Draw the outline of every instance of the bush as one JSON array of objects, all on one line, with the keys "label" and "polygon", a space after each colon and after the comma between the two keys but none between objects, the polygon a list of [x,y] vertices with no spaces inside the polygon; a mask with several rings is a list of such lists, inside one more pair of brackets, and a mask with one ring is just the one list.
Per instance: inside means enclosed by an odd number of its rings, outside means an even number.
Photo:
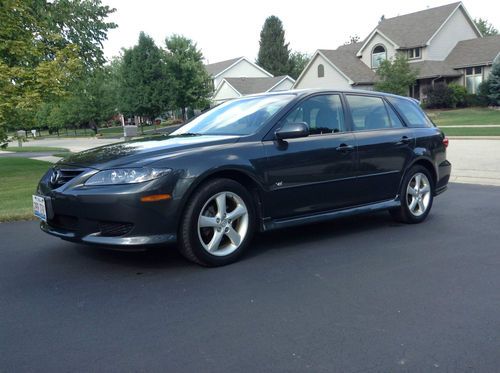
[{"label": "bush", "polygon": [[487,96],[486,96],[479,94],[478,95],[472,94],[467,94],[465,98],[465,107],[487,107],[490,103],[490,101]]},{"label": "bush", "polygon": [[426,89],[426,93],[427,95],[427,99],[426,103],[428,108],[452,108],[456,104],[454,100],[454,90],[445,84],[437,84]]},{"label": "bush", "polygon": [[467,106],[466,101],[467,91],[465,87],[457,84],[449,84],[448,86],[452,91],[452,107],[463,107]]}]

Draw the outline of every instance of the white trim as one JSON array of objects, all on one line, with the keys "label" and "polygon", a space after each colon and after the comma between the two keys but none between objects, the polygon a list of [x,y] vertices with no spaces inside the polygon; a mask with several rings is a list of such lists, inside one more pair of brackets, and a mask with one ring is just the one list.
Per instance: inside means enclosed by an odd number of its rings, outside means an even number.
[{"label": "white trim", "polygon": [[387,40],[388,42],[392,43],[393,47],[396,49],[400,49],[399,45],[398,45],[388,37],[379,30],[376,27],[368,37],[366,40],[366,41],[358,51],[356,55],[357,57],[361,57],[362,56],[362,52],[373,38],[376,33],[377,33]]},{"label": "white trim", "polygon": [[350,85],[353,85],[355,82],[344,73],[331,61],[319,50],[317,50],[313,55],[308,63],[300,75],[295,82],[295,83],[292,88],[293,90],[298,85],[300,81],[308,70],[309,70],[310,66],[315,59],[318,55],[320,56],[343,77],[347,80]]},{"label": "white trim", "polygon": [[288,75],[286,76],[277,83],[267,90],[266,92],[270,92],[272,89],[280,84],[284,81],[286,80],[290,80],[292,83],[292,88],[295,82],[295,80],[289,76]]},{"label": "white trim", "polygon": [[224,83],[226,83],[239,97],[243,97],[243,95],[233,86],[224,78],[223,78],[219,84],[217,88],[212,96],[212,100],[215,97],[220,90]]},{"label": "white trim", "polygon": [[442,30],[445,25],[457,11],[461,8],[469,22],[480,37],[482,37],[481,33],[475,24],[475,23],[465,8],[462,2],[460,2],[457,6],[450,14],[446,19],[436,31],[429,39],[426,43],[426,46],[430,45],[431,42],[436,35]]},{"label": "white trim", "polygon": [[222,71],[212,77],[213,80],[225,72],[232,68],[237,64],[244,60],[252,65],[270,77],[274,77],[273,75],[259,66],[249,60],[245,57],[242,57],[240,58],[228,67]]}]

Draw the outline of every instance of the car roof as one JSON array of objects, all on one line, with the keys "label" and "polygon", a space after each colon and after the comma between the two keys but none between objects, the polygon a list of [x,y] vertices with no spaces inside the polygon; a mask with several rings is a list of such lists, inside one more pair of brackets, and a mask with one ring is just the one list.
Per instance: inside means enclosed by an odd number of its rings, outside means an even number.
[{"label": "car roof", "polygon": [[264,97],[278,95],[294,95],[300,97],[316,93],[323,93],[338,92],[342,93],[363,94],[367,94],[379,96],[390,97],[398,98],[408,100],[419,104],[418,100],[412,98],[378,91],[365,90],[359,89],[335,89],[335,86],[330,89],[321,88],[314,88],[300,89],[281,91],[260,93],[251,95],[244,96],[237,99],[241,99],[255,97]]}]

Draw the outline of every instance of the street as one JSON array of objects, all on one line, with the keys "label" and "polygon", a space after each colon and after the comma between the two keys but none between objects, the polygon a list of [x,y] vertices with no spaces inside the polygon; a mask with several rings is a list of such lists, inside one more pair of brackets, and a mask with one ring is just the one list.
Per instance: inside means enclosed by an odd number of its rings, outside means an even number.
[{"label": "street", "polygon": [[495,372],[500,365],[500,202],[500,187],[450,183],[449,191],[436,198],[430,216],[423,224],[410,226],[394,223],[386,212],[259,235],[242,261],[226,267],[209,269],[190,264],[179,256],[173,247],[137,253],[117,252],[68,243],[42,233],[35,222],[0,223],[1,242],[0,372],[106,371],[217,372],[432,372]]}]

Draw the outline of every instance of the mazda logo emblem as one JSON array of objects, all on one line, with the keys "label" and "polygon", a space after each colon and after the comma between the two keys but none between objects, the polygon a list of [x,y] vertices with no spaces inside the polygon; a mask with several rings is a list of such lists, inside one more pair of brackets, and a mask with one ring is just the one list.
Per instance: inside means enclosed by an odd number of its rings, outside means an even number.
[{"label": "mazda logo emblem", "polygon": [[51,176],[50,180],[51,184],[55,185],[58,181],[61,175],[61,173],[58,169],[54,169]]}]

